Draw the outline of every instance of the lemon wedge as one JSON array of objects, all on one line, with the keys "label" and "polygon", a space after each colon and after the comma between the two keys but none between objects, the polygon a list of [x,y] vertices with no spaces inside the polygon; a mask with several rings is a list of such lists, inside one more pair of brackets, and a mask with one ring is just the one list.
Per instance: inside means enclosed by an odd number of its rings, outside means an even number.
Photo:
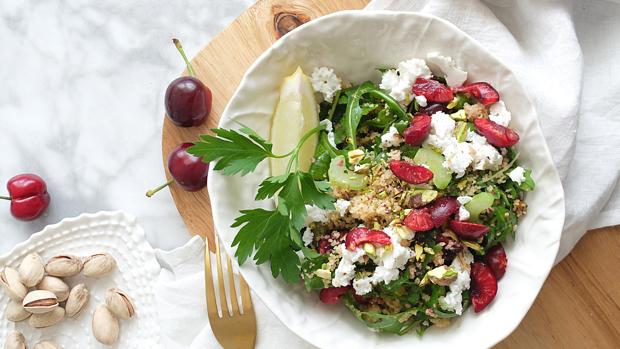
[{"label": "lemon wedge", "polygon": [[[310,79],[303,72],[299,66],[293,74],[285,78],[280,90],[280,98],[272,119],[271,138],[274,154],[286,154],[296,147],[302,136],[319,125],[318,107]],[[310,167],[318,140],[318,134],[313,134],[304,144],[299,152],[299,170],[308,171]],[[290,157],[285,158],[272,158],[270,162],[272,176],[285,174]]]}]

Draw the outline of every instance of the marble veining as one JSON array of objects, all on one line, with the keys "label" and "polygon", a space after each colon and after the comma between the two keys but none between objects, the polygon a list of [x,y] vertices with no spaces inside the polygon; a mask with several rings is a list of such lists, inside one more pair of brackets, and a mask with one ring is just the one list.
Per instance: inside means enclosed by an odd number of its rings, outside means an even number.
[{"label": "marble veining", "polygon": [[122,210],[137,216],[152,246],[167,249],[186,243],[189,236],[168,192],[164,191],[152,199],[144,197],[145,190],[164,181],[161,153],[161,129],[164,111],[163,98],[166,86],[184,68],[182,60],[170,41],[172,37],[180,37],[190,57],[251,4],[253,0],[192,0],[180,2],[159,0],[61,1],[6,0],[0,3],[0,35],[3,45],[0,55],[0,177],[0,195],[6,193],[5,183],[13,175],[26,172],[37,173],[47,181],[52,200],[49,211],[44,217],[32,222],[17,221],[10,215],[8,202],[0,201],[0,254],[9,251],[11,247],[47,225],[81,213],[103,210]]}]

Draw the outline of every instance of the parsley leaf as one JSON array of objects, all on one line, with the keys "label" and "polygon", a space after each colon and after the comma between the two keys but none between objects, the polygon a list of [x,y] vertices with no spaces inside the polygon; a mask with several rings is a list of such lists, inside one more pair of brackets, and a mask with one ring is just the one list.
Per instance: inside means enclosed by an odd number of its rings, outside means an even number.
[{"label": "parsley leaf", "polygon": [[243,176],[255,170],[259,163],[267,157],[273,157],[272,148],[272,144],[258,135],[252,130],[243,124],[239,131],[218,128],[212,129],[215,135],[200,135],[200,141],[194,143],[192,147],[188,148],[188,152],[193,155],[200,157],[206,162],[218,160],[213,169],[217,170],[221,170],[224,175],[233,175],[239,173]]}]

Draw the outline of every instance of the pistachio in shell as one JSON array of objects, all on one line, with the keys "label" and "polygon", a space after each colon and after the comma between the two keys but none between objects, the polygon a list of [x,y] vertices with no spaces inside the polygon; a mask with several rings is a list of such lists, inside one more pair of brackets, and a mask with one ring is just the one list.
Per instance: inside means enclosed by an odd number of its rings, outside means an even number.
[{"label": "pistachio in shell", "polygon": [[51,258],[45,266],[45,270],[49,275],[59,277],[70,277],[79,274],[83,267],[83,263],[79,257],[71,255],[60,255]]},{"label": "pistachio in shell", "polygon": [[119,318],[125,320],[132,318],[135,314],[135,307],[133,303],[126,293],[121,290],[116,288],[112,288],[107,291],[106,298],[106,304],[110,311]]},{"label": "pistachio in shell", "polygon": [[66,301],[69,295],[70,289],[68,285],[61,279],[56,277],[50,276],[45,276],[41,281],[41,282],[37,284],[36,288],[39,290],[46,290],[51,292],[55,294],[59,302]]},{"label": "pistachio in shell", "polygon": [[21,302],[12,301],[8,303],[5,313],[8,320],[14,322],[19,322],[25,320],[33,314],[23,308]]},{"label": "pistachio in shell", "polygon": [[64,308],[60,307],[56,307],[51,311],[46,313],[38,314],[34,314],[30,317],[29,322],[30,325],[35,328],[40,328],[49,327],[54,325],[60,322],[64,318],[65,312]]},{"label": "pistachio in shell", "polygon": [[67,317],[73,317],[77,316],[89,301],[90,297],[89,291],[84,284],[78,284],[72,288],[67,299],[65,306],[66,313]]},{"label": "pistachio in shell", "polygon": [[21,302],[25,296],[28,292],[27,287],[22,284],[18,271],[10,267],[5,267],[3,271],[0,274],[0,283],[8,297],[17,302]]},{"label": "pistachio in shell", "polygon": [[58,300],[55,294],[49,291],[43,290],[36,290],[28,293],[24,298],[22,304],[25,309],[30,312],[34,314],[41,314],[51,312],[55,308],[59,306]]},{"label": "pistachio in shell", "polygon": [[95,337],[100,343],[111,346],[118,340],[120,330],[119,321],[109,309],[104,305],[99,305],[94,312],[92,323],[92,329]]},{"label": "pistachio in shell", "polygon": [[110,255],[106,253],[98,253],[100,254],[95,254],[88,257],[84,260],[83,271],[83,275],[87,277],[99,278],[111,272],[116,266],[116,260]]},{"label": "pistachio in shell", "polygon": [[4,345],[4,349],[26,349],[27,347],[25,338],[21,332],[17,331],[13,331],[6,337]]},{"label": "pistachio in shell", "polygon": [[39,342],[32,348],[35,349],[60,349],[60,347],[56,344],[53,342],[46,340],[44,341]]},{"label": "pistachio in shell", "polygon": [[44,264],[41,256],[37,253],[30,253],[23,259],[18,269],[19,274],[21,282],[27,287],[33,287],[40,282],[43,278],[45,274]]}]

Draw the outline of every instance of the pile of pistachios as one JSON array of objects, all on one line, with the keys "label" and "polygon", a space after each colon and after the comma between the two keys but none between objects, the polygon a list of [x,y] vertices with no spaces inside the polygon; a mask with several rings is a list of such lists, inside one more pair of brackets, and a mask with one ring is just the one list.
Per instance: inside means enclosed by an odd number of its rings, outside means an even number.
[{"label": "pile of pistachios", "polygon": [[[76,318],[89,302],[90,292],[83,283],[70,287],[63,279],[81,274],[89,278],[101,278],[114,270],[117,264],[115,259],[106,253],[95,254],[85,258],[69,255],[54,256],[45,263],[39,254],[32,253],[23,258],[18,270],[6,266],[0,274],[0,284],[11,301],[7,306],[6,316],[9,321],[18,322],[28,319],[28,323],[35,328],[49,327],[57,324],[67,317]],[[128,295],[118,288],[112,288],[107,291],[105,304],[99,305],[93,314],[92,325],[93,336],[102,344],[113,345],[118,339],[120,331],[119,319],[127,320],[135,316],[135,307]],[[4,349],[26,349],[25,337],[16,330],[5,341]],[[44,341],[37,344],[34,348],[43,349],[60,348],[51,341]]]}]

